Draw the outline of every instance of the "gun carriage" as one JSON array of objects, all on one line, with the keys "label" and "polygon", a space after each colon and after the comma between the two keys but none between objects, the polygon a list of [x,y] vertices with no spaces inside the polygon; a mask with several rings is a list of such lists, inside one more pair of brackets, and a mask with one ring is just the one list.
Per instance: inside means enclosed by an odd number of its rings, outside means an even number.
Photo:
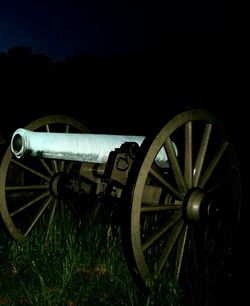
[{"label": "gun carriage", "polygon": [[191,109],[182,112],[170,119],[161,129],[151,136],[138,136],[93,134],[79,122],[65,117],[55,116],[41,118],[25,128],[19,128],[13,134],[10,145],[2,161],[0,176],[1,186],[1,214],[9,233],[18,241],[26,237],[42,215],[46,215],[48,224],[47,237],[56,208],[60,204],[70,204],[76,196],[83,195],[85,199],[93,196],[97,198],[108,197],[119,203],[122,214],[122,221],[124,245],[124,252],[131,272],[137,281],[149,288],[158,281],[159,277],[167,273],[173,273],[176,279],[187,283],[190,279],[190,273],[200,273],[203,266],[204,274],[211,273],[210,278],[214,279],[216,269],[222,269],[229,258],[240,215],[241,193],[240,172],[234,150],[222,123],[212,112],[202,109]]}]

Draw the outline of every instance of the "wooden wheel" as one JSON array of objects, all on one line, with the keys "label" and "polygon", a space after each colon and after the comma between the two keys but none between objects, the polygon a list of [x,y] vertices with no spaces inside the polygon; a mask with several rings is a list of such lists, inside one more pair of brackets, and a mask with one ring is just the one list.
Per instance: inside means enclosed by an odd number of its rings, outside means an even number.
[{"label": "wooden wheel", "polygon": [[[69,199],[56,196],[55,188],[57,188],[58,174],[72,172],[75,166],[74,162],[58,161],[60,160],[28,159],[21,160],[15,158],[12,153],[10,147],[8,147],[2,161],[0,168],[0,209],[3,220],[9,232],[14,239],[19,241],[26,237],[37,223],[47,221],[46,237],[48,235],[57,207],[67,204],[71,204]],[[88,132],[87,128],[78,121],[70,117],[61,115],[53,115],[39,118],[26,126],[26,129],[37,131],[70,133]]]},{"label": "wooden wheel", "polygon": [[[240,214],[241,190],[240,175],[238,165],[233,148],[228,139],[221,122],[214,114],[206,110],[194,109],[180,113],[167,123],[155,137],[145,139],[136,158],[129,176],[124,198],[129,208],[128,217],[124,226],[125,255],[131,270],[136,279],[149,288],[162,286],[162,282],[169,280],[176,280],[177,285],[190,296],[194,296],[198,305],[204,296],[208,297],[212,290],[217,293],[222,289],[221,285],[227,278],[229,273],[228,266],[234,238]],[[188,300],[185,305],[196,305],[194,300]],[[160,163],[159,153],[165,156]]]}]

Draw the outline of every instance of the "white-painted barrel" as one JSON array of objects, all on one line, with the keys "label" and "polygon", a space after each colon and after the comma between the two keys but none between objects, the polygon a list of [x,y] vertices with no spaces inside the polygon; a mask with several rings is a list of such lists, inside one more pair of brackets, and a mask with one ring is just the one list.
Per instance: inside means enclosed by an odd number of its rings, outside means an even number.
[{"label": "white-painted barrel", "polygon": [[[145,137],[143,136],[116,135],[81,133],[62,133],[46,132],[32,131],[20,128],[13,133],[11,140],[11,152],[18,158],[22,158],[26,156],[75,161],[84,162],[105,163],[107,160],[110,152],[121,146],[124,142],[135,142],[140,146]],[[167,157],[165,152],[162,147],[156,158],[159,163],[163,164],[167,162]]]}]

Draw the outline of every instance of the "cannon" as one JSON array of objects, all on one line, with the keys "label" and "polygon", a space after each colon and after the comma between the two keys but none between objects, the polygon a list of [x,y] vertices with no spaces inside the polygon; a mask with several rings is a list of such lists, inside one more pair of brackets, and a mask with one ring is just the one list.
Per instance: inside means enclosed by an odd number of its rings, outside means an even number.
[{"label": "cannon", "polygon": [[[2,183],[1,189],[1,214],[8,231],[17,241],[25,238],[45,212],[49,228],[53,219],[56,207],[61,203],[68,203],[77,196],[81,195],[85,198],[111,199],[117,203],[121,210],[124,251],[130,272],[137,282],[147,288],[160,285],[159,279],[170,274],[187,288],[195,286],[191,280],[194,273],[199,279],[209,277],[209,288],[217,288],[226,280],[229,273],[228,266],[239,222],[241,203],[241,179],[236,153],[221,119],[207,109],[195,108],[185,110],[175,115],[157,131],[148,136],[91,134],[83,125],[72,133],[69,128],[53,131],[49,120],[41,132],[39,123],[27,128],[19,128],[13,133],[9,150],[3,160],[1,167],[0,179]],[[20,170],[20,176],[13,183],[13,174]]]}]

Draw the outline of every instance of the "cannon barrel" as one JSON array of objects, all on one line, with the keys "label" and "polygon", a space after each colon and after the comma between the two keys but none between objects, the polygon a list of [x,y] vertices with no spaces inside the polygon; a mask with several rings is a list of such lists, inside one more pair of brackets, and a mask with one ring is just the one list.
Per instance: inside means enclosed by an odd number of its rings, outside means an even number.
[{"label": "cannon barrel", "polygon": [[[83,162],[104,163],[107,161],[110,152],[121,147],[122,144],[126,142],[132,142],[136,143],[140,146],[145,137],[143,136],[119,135],[96,134],[84,133],[61,133],[32,131],[22,128],[18,128],[13,134],[11,140],[11,152],[18,158],[22,158],[26,156],[41,158],[45,158],[67,160]],[[168,166],[167,158],[163,148],[158,154],[156,160],[159,165]],[[176,151],[177,153],[177,148],[175,146]]]},{"label": "cannon barrel", "polygon": [[12,152],[17,158],[21,158],[29,156],[32,157],[68,160],[83,162],[88,162],[103,163],[107,161],[110,152],[121,146],[125,142],[135,142],[140,146],[145,137],[141,136],[137,136],[117,135],[73,133],[36,132],[21,128],[18,128],[13,134],[11,140],[11,148]]}]

